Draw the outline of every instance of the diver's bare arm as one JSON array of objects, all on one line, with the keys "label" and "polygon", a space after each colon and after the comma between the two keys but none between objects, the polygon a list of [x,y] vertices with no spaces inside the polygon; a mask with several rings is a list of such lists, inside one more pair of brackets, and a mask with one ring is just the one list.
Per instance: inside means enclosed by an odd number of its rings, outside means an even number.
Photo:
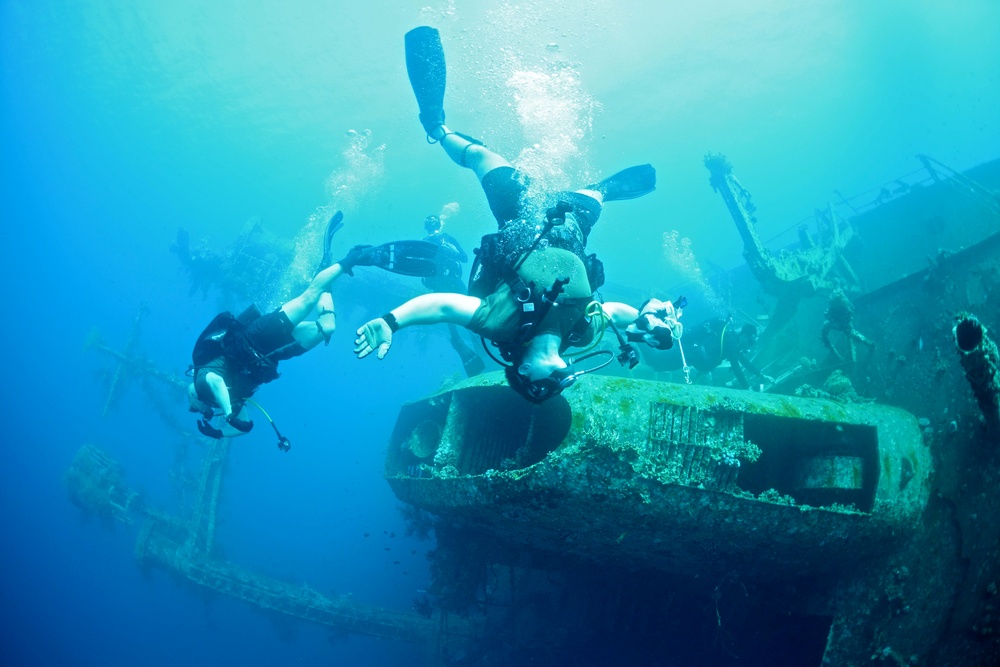
[{"label": "diver's bare arm", "polygon": [[603,310],[614,323],[619,327],[626,327],[637,319],[640,313],[637,309],[627,304],[619,302],[609,302],[602,304]]},{"label": "diver's bare arm", "polygon": [[[432,293],[419,296],[394,309],[387,315],[370,321],[358,329],[354,352],[358,358],[363,358],[374,352],[380,360],[388,353],[392,343],[392,335],[394,331],[409,326],[446,323],[467,327],[481,300],[475,297],[450,293]],[[389,320],[394,320],[394,325],[390,325]]]},{"label": "diver's bare arm", "polygon": [[391,311],[399,328],[411,326],[444,323],[456,324],[464,327],[468,325],[474,313],[481,303],[480,298],[454,293],[429,293],[414,298]]},{"label": "diver's bare arm", "polygon": [[208,372],[205,376],[205,380],[209,387],[217,403],[222,410],[227,419],[232,413],[232,407],[230,394],[224,380],[219,374],[212,372]]},{"label": "diver's bare arm", "polygon": [[657,299],[649,299],[639,310],[622,303],[604,304],[604,309],[615,325],[624,329],[630,340],[641,341],[657,349],[669,349],[675,340],[682,336],[683,328],[678,319],[682,312],[675,309],[670,301],[661,301]]}]

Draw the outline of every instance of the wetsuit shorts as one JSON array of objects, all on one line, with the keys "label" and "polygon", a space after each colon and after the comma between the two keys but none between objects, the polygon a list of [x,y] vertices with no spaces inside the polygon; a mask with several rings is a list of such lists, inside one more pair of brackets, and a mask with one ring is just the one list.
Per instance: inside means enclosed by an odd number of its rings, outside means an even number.
[{"label": "wetsuit shorts", "polygon": [[[500,230],[509,222],[520,219],[525,215],[526,204],[524,198],[530,182],[524,174],[510,166],[494,168],[484,176],[481,184],[492,212]],[[602,212],[602,204],[592,197],[578,192],[566,191],[552,194],[548,205],[554,205],[558,201],[570,203],[573,207],[572,224],[558,227],[551,231],[549,237],[553,244],[582,254],[589,234]],[[575,236],[564,244],[555,240],[564,236]]]},{"label": "wetsuit shorts", "polygon": [[509,222],[520,218],[522,214],[522,200],[527,187],[527,178],[517,170],[509,166],[502,166],[489,171],[483,178],[481,184],[493,215],[501,228]]},{"label": "wetsuit shorts", "polygon": [[298,356],[307,351],[295,340],[292,334],[294,327],[287,315],[279,309],[262,316],[253,321],[247,328],[245,334],[251,346],[262,355],[269,356],[270,360],[276,362]]}]

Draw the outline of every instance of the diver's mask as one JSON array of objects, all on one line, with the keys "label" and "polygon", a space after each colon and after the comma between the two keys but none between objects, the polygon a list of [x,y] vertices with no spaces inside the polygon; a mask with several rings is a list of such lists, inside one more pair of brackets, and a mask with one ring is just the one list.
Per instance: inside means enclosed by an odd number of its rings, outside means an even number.
[{"label": "diver's mask", "polygon": [[[587,354],[575,359],[565,368],[555,370],[546,378],[535,380],[531,380],[526,376],[518,372],[516,366],[507,366],[505,373],[510,386],[525,399],[533,403],[541,403],[559,394],[567,388],[573,385],[578,378],[584,375],[601,369],[610,364],[615,358],[614,352],[607,350],[601,350]],[[588,368],[576,368],[582,361],[606,354],[606,360]]]}]

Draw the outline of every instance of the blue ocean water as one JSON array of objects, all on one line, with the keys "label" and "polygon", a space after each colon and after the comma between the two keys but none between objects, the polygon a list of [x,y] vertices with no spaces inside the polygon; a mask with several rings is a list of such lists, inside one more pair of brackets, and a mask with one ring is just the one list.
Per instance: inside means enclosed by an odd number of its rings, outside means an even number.
[{"label": "blue ocean water", "polygon": [[[403,65],[402,34],[420,23],[439,27],[449,58],[448,120],[556,184],[582,184],[632,164],[652,162],[660,179],[655,195],[609,209],[591,238],[613,282],[658,294],[689,278],[690,267],[664,251],[664,233],[687,238],[695,261],[735,267],[742,247],[701,163],[705,152],[723,151],[756,199],[761,236],[776,237],[832,196],[864,191],[918,168],[913,155],[924,152],[959,170],[1000,154],[1000,6],[991,1],[875,3],[559,1],[495,2],[241,3],[0,1],[0,128],[4,282],[8,295],[2,330],[9,380],[2,391],[6,430],[0,504],[4,537],[0,661],[13,665],[303,664],[414,665],[421,659],[411,647],[355,637],[330,641],[319,627],[281,626],[243,604],[222,597],[207,602],[159,571],[147,576],[133,562],[135,530],[86,521],[69,500],[61,477],[80,447],[94,443],[117,459],[151,505],[168,511],[182,502],[182,486],[169,476],[177,467],[179,437],[133,380],[104,418],[106,361],[83,345],[92,327],[99,327],[108,345],[121,349],[143,302],[140,350],[163,371],[183,373],[194,338],[221,305],[215,296],[190,295],[188,279],[169,247],[180,226],[220,248],[253,216],[282,237],[302,239],[303,258],[316,256],[317,220],[334,207],[345,210],[342,246],[419,235],[422,217],[457,202],[447,229],[469,248],[493,225],[476,181],[424,142]],[[441,337],[408,336],[384,362],[352,358],[353,328],[379,311],[343,279],[336,296],[350,307],[331,345],[283,366],[283,378],[258,396],[294,443],[291,453],[277,451],[262,419],[254,433],[233,443],[221,509],[220,543],[231,561],[335,596],[348,594],[365,603],[406,610],[428,580],[425,554],[434,544],[409,538],[381,470],[385,446],[400,403],[426,395],[460,367]],[[176,420],[190,424],[182,399],[176,401]],[[198,452],[187,452],[187,469],[197,471]]]}]

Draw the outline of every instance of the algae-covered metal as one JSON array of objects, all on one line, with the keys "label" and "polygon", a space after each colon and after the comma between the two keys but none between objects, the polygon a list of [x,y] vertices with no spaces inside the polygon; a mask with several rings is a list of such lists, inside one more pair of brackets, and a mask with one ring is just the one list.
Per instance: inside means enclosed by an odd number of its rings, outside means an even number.
[{"label": "algae-covered metal", "polygon": [[1000,427],[1000,383],[998,383],[997,372],[1000,359],[996,344],[988,334],[987,329],[975,316],[968,313],[960,313],[956,318],[953,334],[960,360],[973,391],[990,433],[995,435]]},{"label": "algae-covered metal", "polygon": [[673,573],[704,574],[725,570],[738,562],[744,573],[769,578],[825,572],[885,549],[888,541],[910,535],[927,500],[932,463],[915,417],[897,408],[588,375],[558,398],[539,406],[526,403],[504,385],[500,373],[478,378],[402,408],[390,442],[386,475],[398,497],[444,518],[460,521],[509,542],[529,544],[533,549],[603,561],[609,559]]}]

